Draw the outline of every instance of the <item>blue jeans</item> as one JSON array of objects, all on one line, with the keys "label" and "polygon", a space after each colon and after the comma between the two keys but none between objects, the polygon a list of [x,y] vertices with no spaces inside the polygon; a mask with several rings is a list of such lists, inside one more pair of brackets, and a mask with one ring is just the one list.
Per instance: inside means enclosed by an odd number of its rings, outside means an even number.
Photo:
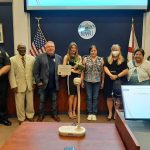
[{"label": "blue jeans", "polygon": [[57,95],[57,91],[54,89],[40,89],[39,87],[38,92],[40,99],[39,110],[39,114],[40,116],[44,116],[45,112],[45,106],[46,100],[48,97],[51,101],[51,114],[53,115],[57,115],[57,106],[55,105],[57,105],[56,101]]},{"label": "blue jeans", "polygon": [[98,111],[98,99],[100,86],[100,82],[93,83],[89,82],[86,82],[85,80],[85,86],[87,97],[87,110],[88,114],[92,114],[96,115]]}]

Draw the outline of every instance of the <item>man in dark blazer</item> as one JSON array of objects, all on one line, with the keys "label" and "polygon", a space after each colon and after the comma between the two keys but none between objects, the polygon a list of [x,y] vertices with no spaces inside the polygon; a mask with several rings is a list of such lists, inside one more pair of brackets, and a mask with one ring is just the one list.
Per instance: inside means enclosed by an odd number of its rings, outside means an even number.
[{"label": "man in dark blazer", "polygon": [[34,66],[33,73],[35,80],[36,84],[37,84],[40,101],[39,110],[39,115],[37,121],[42,121],[44,118],[44,113],[46,98],[49,97],[51,101],[51,114],[52,118],[56,121],[60,121],[60,119],[57,115],[57,104],[56,100],[57,96],[57,92],[59,89],[59,84],[57,72],[58,68],[58,65],[62,64],[62,58],[60,55],[56,54],[55,53],[55,45],[53,41],[48,41],[45,46],[46,52],[38,56],[37,57]]}]

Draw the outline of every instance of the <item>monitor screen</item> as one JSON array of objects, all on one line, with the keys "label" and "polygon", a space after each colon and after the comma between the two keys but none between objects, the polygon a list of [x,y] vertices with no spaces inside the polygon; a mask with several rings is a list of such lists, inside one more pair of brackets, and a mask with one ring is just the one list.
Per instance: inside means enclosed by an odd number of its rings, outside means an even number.
[{"label": "monitor screen", "polygon": [[148,0],[25,0],[25,6],[26,10],[76,10],[89,9],[93,10],[94,9],[109,9],[118,10],[122,9],[135,10],[146,10],[148,5]]},{"label": "monitor screen", "polygon": [[124,109],[125,115],[125,119],[150,119],[150,86],[123,86],[121,87],[122,91],[122,96]]}]

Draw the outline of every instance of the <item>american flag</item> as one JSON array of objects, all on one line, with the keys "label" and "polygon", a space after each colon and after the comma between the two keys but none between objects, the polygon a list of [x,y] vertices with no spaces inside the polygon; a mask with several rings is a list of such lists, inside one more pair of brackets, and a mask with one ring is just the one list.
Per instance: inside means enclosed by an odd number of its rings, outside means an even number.
[{"label": "american flag", "polygon": [[31,48],[29,52],[31,55],[35,57],[39,55],[40,54],[44,53],[45,51],[45,46],[46,42],[47,42],[41,29],[40,26],[38,26],[36,34],[33,41],[31,45]]}]

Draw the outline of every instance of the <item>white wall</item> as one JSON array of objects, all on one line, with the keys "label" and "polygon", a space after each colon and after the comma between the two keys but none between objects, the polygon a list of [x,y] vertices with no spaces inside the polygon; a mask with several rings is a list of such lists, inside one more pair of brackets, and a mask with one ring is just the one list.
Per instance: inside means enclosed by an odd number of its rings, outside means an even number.
[{"label": "white wall", "polygon": [[142,47],[145,51],[145,58],[147,58],[150,54],[150,12],[148,12],[144,14],[143,23],[143,32],[142,43]]},{"label": "white wall", "polygon": [[30,40],[31,41],[30,24],[30,15],[28,13],[24,12],[24,0],[12,0],[13,14],[13,23],[14,39],[14,45],[15,53],[17,53],[16,49],[18,44],[20,43],[25,44],[28,50],[29,50],[31,44]]}]

